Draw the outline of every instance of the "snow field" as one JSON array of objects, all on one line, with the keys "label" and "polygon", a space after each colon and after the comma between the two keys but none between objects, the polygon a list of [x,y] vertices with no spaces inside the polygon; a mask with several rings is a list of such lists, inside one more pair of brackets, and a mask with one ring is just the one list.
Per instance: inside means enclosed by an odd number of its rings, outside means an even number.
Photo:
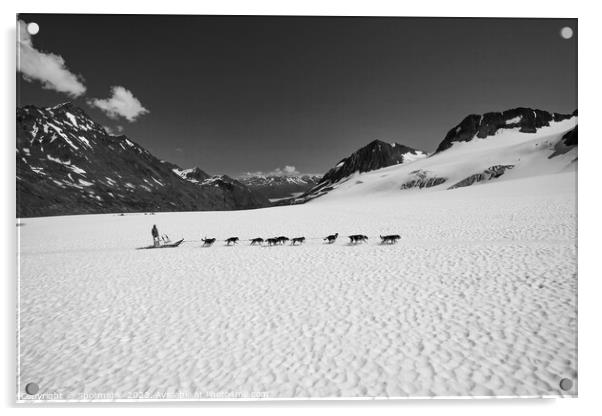
[{"label": "snow field", "polygon": [[[306,397],[575,395],[577,382],[576,239],[576,172],[496,181],[450,191],[377,193],[363,198],[328,195],[304,205],[245,211],[56,217],[24,219],[20,231],[20,386],[35,380],[42,393],[113,393],[117,399],[136,393],[266,392],[267,397]],[[318,238],[337,232],[341,235],[336,243],[328,246],[316,238],[302,246],[250,247],[247,240],[229,248],[222,240],[233,235],[243,239],[278,236]],[[202,248],[199,241],[186,242],[177,249],[134,250],[151,243],[150,228],[155,224],[173,239],[219,238],[212,248]],[[402,238],[397,245],[378,245],[378,234],[398,233]],[[348,245],[347,234],[368,234],[369,244]],[[571,392],[560,391],[559,380],[566,377],[576,382]]]}]

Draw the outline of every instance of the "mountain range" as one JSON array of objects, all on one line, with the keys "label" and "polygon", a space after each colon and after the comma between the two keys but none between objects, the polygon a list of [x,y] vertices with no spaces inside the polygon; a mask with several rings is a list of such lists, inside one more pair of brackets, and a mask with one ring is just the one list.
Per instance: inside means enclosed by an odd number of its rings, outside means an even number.
[{"label": "mountain range", "polygon": [[517,108],[500,113],[488,113],[481,115],[470,115],[449,131],[434,153],[429,155],[412,153],[410,158],[405,160],[398,155],[387,162],[389,166],[378,169],[362,170],[355,166],[339,176],[333,176],[351,160],[357,160],[360,153],[365,156],[358,159],[366,162],[365,154],[379,153],[379,149],[390,149],[384,143],[373,143],[345,159],[328,173],[316,187],[299,197],[281,202],[289,204],[303,203],[318,197],[320,201],[336,198],[349,198],[355,201],[364,198],[386,197],[400,193],[446,191],[460,192],[466,186],[479,186],[497,181],[508,181],[528,177],[559,174],[568,171],[576,171],[578,158],[578,129],[577,110],[570,114],[560,114],[526,108]]},{"label": "mountain range", "polygon": [[238,178],[238,180],[252,190],[272,200],[278,200],[296,196],[296,194],[301,194],[309,190],[318,184],[323,177],[319,175],[246,175]]},{"label": "mountain range", "polygon": [[561,114],[526,108],[468,116],[448,132],[433,155],[401,144],[375,140],[342,159],[323,176],[245,175],[235,179],[226,175],[210,175],[198,167],[187,169],[157,158],[126,135],[111,135],[80,108],[69,102],[45,109],[29,105],[17,109],[17,136],[16,145],[17,173],[17,217],[98,213],[253,209],[271,206],[304,203],[342,188],[360,192],[368,181],[379,189],[394,188],[398,190],[435,188],[443,186],[452,189],[498,178],[511,172],[536,172],[535,164],[545,170],[561,169],[576,160],[577,134],[577,111],[571,114]]},{"label": "mountain range", "polygon": [[271,205],[267,198],[253,192],[237,181],[228,177],[195,176],[196,172],[182,174],[183,170],[176,165],[159,159],[125,135],[114,136],[110,134],[99,124],[95,122],[81,109],[70,103],[66,103],[54,107],[46,108],[27,106],[17,109],[16,167],[17,191],[17,217],[122,212],[219,210],[260,208]]}]

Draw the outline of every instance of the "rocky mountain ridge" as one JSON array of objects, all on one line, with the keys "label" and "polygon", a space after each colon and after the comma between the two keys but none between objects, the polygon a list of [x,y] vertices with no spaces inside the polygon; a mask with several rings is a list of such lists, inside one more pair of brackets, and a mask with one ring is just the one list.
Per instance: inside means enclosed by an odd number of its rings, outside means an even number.
[{"label": "rocky mountain ridge", "polygon": [[269,206],[268,200],[244,187],[210,184],[194,183],[178,174],[173,170],[182,170],[174,164],[160,160],[130,138],[124,135],[111,135],[99,124],[94,121],[80,108],[70,103],[65,103],[57,106],[45,108],[26,106],[17,109],[16,165],[17,217],[105,213],[248,209]]}]

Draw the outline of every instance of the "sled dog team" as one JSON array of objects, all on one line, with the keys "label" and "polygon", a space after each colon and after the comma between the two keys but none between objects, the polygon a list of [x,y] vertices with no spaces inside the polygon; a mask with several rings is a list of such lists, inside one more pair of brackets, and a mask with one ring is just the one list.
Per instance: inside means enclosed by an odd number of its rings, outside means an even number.
[{"label": "sled dog team", "polygon": [[[264,239],[259,237],[249,240],[251,245],[258,245],[262,246],[265,242],[269,246],[285,245],[289,240],[291,245],[303,244],[307,238],[303,237],[297,237],[290,239],[285,236]],[[380,236],[381,244],[395,244],[401,238],[400,235],[394,234],[396,235],[390,235]],[[350,244],[366,243],[368,239],[367,235],[358,234],[348,236]],[[338,233],[326,236],[323,240],[328,244],[333,244],[337,239],[339,235]],[[216,238],[206,238],[206,237],[200,240],[203,241],[203,247],[210,247],[217,241]],[[231,237],[224,240],[227,246],[235,245],[241,240],[237,237]]]}]

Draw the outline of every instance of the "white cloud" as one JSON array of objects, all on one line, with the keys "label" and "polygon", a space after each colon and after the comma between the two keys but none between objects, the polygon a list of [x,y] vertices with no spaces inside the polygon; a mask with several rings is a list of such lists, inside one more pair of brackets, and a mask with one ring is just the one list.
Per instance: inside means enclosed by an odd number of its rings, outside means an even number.
[{"label": "white cloud", "polygon": [[297,170],[295,166],[289,165],[285,165],[283,169],[279,167],[271,171],[267,172],[260,171],[254,172],[248,172],[243,176],[297,176],[302,174]]},{"label": "white cloud", "polygon": [[82,82],[82,77],[74,74],[69,71],[65,65],[65,61],[61,56],[54,54],[41,52],[34,47],[31,37],[26,28],[27,24],[23,21],[19,19],[18,24],[18,46],[18,69],[23,75],[24,79],[28,81],[37,80],[41,82],[44,88],[54,90],[69,95],[73,97],[77,97],[85,93],[86,88]]},{"label": "white cloud", "polygon": [[104,126],[105,131],[110,135],[117,136],[115,135],[120,135],[124,130],[123,126],[119,125],[116,125],[115,128],[113,128],[109,126]]},{"label": "white cloud", "polygon": [[287,165],[282,169],[277,168],[274,172],[277,174],[280,173],[280,176],[286,176],[297,175],[300,173],[296,168],[295,166]]},{"label": "white cloud", "polygon": [[111,86],[112,97],[105,99],[92,99],[87,101],[89,105],[100,109],[107,114],[110,118],[116,119],[120,116],[131,122],[135,121],[137,117],[149,113],[149,110],[143,107],[140,101],[127,89],[121,86]]}]

